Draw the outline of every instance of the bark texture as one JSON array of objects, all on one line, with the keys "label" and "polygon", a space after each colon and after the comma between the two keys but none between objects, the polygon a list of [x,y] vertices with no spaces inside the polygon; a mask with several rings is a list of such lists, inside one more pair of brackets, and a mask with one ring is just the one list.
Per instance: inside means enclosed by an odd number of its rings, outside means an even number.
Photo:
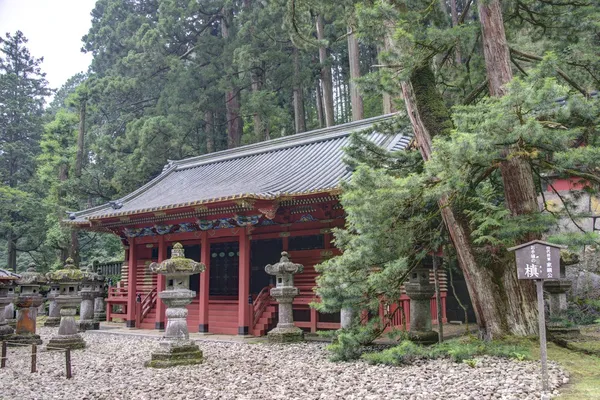
[{"label": "bark texture", "polygon": [[[529,290],[517,281],[514,259],[508,256],[493,265],[480,266],[477,259],[477,250],[470,241],[470,230],[465,218],[453,210],[447,197],[439,199],[439,205],[443,219],[455,248],[461,269],[464,275],[482,337],[489,339],[509,334],[526,335],[537,332],[535,307],[531,308]],[[432,149],[432,137],[447,134],[452,126],[449,113],[436,87],[433,72],[428,66],[415,71],[410,81],[402,83],[402,89],[408,115],[411,121],[415,137],[424,160],[429,160]]]},{"label": "bark texture", "polygon": [[360,78],[360,64],[359,59],[360,55],[359,50],[359,44],[357,38],[352,32],[352,27],[349,26],[347,39],[348,43],[349,66],[350,76],[350,93],[352,113],[352,117],[353,121],[363,120],[364,116],[364,111],[363,100],[361,96],[356,83],[356,79]]},{"label": "bark texture", "polygon": [[[509,49],[506,38],[500,0],[491,0],[478,3],[482,34],[482,39],[489,89],[492,96],[503,96],[506,91],[506,85],[512,78],[512,74]],[[528,160],[518,155],[518,144],[505,148],[506,159],[500,165],[505,197],[505,203],[513,216],[531,214],[539,211],[533,174]],[[532,281],[518,281],[514,257],[511,253],[507,257],[507,265],[496,272],[503,288],[507,294],[507,302],[510,310],[519,311],[511,314],[514,320],[509,321],[515,334],[523,335],[539,333],[537,324],[531,322],[536,320],[537,313],[536,304],[536,291]],[[521,238],[521,242],[526,242],[540,237],[531,234]]]},{"label": "bark texture", "polygon": [[[329,127],[334,125],[334,115],[333,92],[332,76],[327,49],[328,48],[322,45],[319,48],[319,59],[321,66],[321,76],[323,105],[325,121],[325,125]],[[319,41],[325,41],[323,18],[321,15],[317,15],[316,24],[317,37]]]}]

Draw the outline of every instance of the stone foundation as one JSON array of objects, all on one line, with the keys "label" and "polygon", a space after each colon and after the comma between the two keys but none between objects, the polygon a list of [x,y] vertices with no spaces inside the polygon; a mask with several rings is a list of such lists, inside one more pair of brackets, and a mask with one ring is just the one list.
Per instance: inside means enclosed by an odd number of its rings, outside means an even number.
[{"label": "stone foundation", "polygon": [[281,328],[277,327],[272,330],[268,332],[267,336],[269,341],[275,343],[287,343],[300,342],[304,340],[304,333],[301,329],[296,327],[290,328]]},{"label": "stone foundation", "polygon": [[429,345],[434,344],[439,342],[439,336],[438,332],[434,331],[410,331],[408,334],[409,340],[415,343],[425,345]]},{"label": "stone foundation", "polygon": [[84,349],[86,346],[86,344],[82,337],[78,334],[74,334],[72,335],[56,335],[51,338],[47,344],[47,348],[78,349]]},{"label": "stone foundation", "polygon": [[189,343],[170,346],[163,346],[164,348],[156,352],[152,353],[150,361],[145,362],[145,367],[158,368],[165,368],[184,365],[195,365],[203,363],[203,353],[197,345],[190,341]]}]

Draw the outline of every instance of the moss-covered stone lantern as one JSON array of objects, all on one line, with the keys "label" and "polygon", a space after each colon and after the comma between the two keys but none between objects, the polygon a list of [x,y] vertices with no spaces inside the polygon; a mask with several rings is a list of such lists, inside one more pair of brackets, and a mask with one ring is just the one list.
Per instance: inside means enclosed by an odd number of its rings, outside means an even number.
[{"label": "moss-covered stone lantern", "polygon": [[275,264],[266,266],[265,270],[268,274],[276,276],[276,287],[270,290],[270,294],[279,304],[279,317],[277,326],[266,334],[271,342],[294,342],[303,340],[303,331],[294,325],[292,305],[293,300],[299,293],[298,288],[294,287],[294,274],[303,272],[303,265],[291,262],[287,252],[282,252],[280,261]]},{"label": "moss-covered stone lantern", "polygon": [[41,285],[47,283],[47,281],[43,274],[36,271],[35,265],[31,264],[27,270],[21,274],[21,278],[15,282],[19,285],[20,292],[15,302],[17,313],[17,322],[15,332],[10,338],[9,341],[27,344],[41,344],[42,340],[36,332],[36,324],[38,308],[44,301],[43,297],[40,293],[40,289]]},{"label": "moss-covered stone lantern", "polygon": [[5,308],[8,304],[12,304],[15,299],[14,287],[15,283],[21,276],[0,268],[0,341],[7,340],[14,333],[14,329],[8,325],[5,316]]},{"label": "moss-covered stone lantern", "polygon": [[90,266],[81,269],[83,276],[80,288],[81,303],[80,310],[80,319],[78,323],[79,331],[84,331],[94,329],[94,301],[97,295],[97,282],[104,279],[98,274],[94,272]]},{"label": "moss-covered stone lantern", "polygon": [[179,242],[173,246],[171,258],[159,263],[151,263],[148,268],[155,273],[164,275],[167,280],[166,290],[159,293],[159,297],[167,307],[166,311],[167,323],[164,336],[161,340],[159,350],[153,353],[150,361],[146,362],[146,366],[160,368],[181,365],[190,365],[202,363],[203,353],[196,344],[189,339],[187,320],[188,311],[186,307],[196,296],[195,291],[189,290],[189,279],[190,275],[201,273],[205,270],[205,265],[185,257],[184,248]]},{"label": "moss-covered stone lantern", "polygon": [[410,328],[409,337],[411,341],[423,344],[432,344],[438,342],[439,339],[438,332],[432,330],[431,315],[431,299],[435,292],[435,287],[430,281],[430,268],[425,265],[415,268],[409,275],[408,282],[404,284],[405,290],[407,295],[410,299]]},{"label": "moss-covered stone lantern", "polygon": [[55,299],[60,309],[61,318],[58,333],[52,337],[48,343],[48,347],[77,349],[81,348],[85,348],[86,344],[82,337],[78,333],[78,327],[74,318],[81,299],[79,292],[80,285],[84,278],[84,272],[78,269],[71,258],[67,258],[64,268],[48,273],[47,276],[50,281],[59,285],[59,291],[58,295]]}]

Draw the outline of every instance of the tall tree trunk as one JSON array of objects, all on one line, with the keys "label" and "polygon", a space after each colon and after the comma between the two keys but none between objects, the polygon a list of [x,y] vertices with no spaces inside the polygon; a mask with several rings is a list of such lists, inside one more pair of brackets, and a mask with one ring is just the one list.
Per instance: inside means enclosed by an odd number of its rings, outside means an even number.
[{"label": "tall tree trunk", "polygon": [[[79,117],[79,123],[77,143],[77,147],[75,169],[74,173],[77,179],[81,178],[84,160],[85,150],[85,128],[86,118],[87,98],[80,98]],[[78,237],[78,230],[71,228],[70,234],[71,238],[69,251],[69,255],[74,261],[77,266],[80,262],[80,247]]]},{"label": "tall tree trunk", "polygon": [[[500,0],[490,0],[485,2],[478,2],[479,15],[482,32],[482,40],[489,88],[491,96],[503,96],[506,91],[506,85],[512,78],[512,74],[509,50],[506,38]],[[500,169],[504,188],[505,200],[506,205],[513,216],[524,215],[539,212],[536,189],[531,166],[528,161],[519,155],[519,144],[505,147],[504,152],[506,159],[500,165]],[[522,307],[528,315],[536,315],[536,291],[532,281],[518,281],[514,260],[502,270],[501,282],[505,289],[512,288],[513,293],[507,297],[513,307]],[[536,334],[538,330],[536,324],[525,328],[525,322],[516,321],[524,326],[524,334]],[[539,238],[539,235],[531,234],[520,239],[523,242]]]},{"label": "tall tree trunk", "polygon": [[[261,141],[268,139],[268,134],[265,128],[263,123],[261,114],[257,110],[253,114],[253,118],[254,132],[257,140]],[[262,74],[263,68],[255,68],[251,73],[251,88],[253,93],[257,93],[261,91],[262,87]]]},{"label": "tall tree trunk", "polygon": [[[319,48],[319,59],[321,66],[321,74],[322,92],[325,121],[326,126],[329,127],[334,125],[334,113],[332,77],[330,61],[328,56],[327,47],[321,44]],[[323,20],[322,15],[317,15],[316,22],[317,39],[320,41],[325,41]]]},{"label": "tall tree trunk", "polygon": [[83,164],[85,148],[85,131],[86,113],[87,99],[81,99],[80,103],[79,116],[79,124],[77,144],[77,148],[75,170],[75,174],[76,178],[80,178],[82,173]]},{"label": "tall tree trunk", "polygon": [[[451,15],[452,21],[452,26],[454,27],[458,26],[458,17],[457,4],[456,0],[450,0]],[[455,46],[455,60],[457,64],[461,64],[462,63],[462,59],[460,47],[459,43],[457,42]]]},{"label": "tall tree trunk", "polygon": [[228,91],[226,94],[226,111],[228,139],[228,148],[234,148],[240,146],[241,142],[242,130],[243,128],[240,113],[240,98],[238,88],[233,88],[236,90]]},{"label": "tall tree trunk", "polygon": [[295,128],[295,132],[298,133],[306,131],[305,119],[305,115],[303,93],[303,89],[301,84],[299,52],[298,48],[294,47],[293,51],[294,63],[294,77],[293,98],[294,116]]},{"label": "tall tree trunk", "polygon": [[[241,143],[241,139],[243,131],[243,126],[240,111],[240,91],[234,84],[225,94],[226,115],[227,123],[228,148],[233,148],[238,147]],[[233,14],[232,10],[222,9],[223,18],[221,20],[221,29],[222,37],[227,41],[230,37],[229,24],[233,18]],[[237,71],[235,70],[235,66],[232,65],[232,75],[237,75]]]},{"label": "tall tree trunk", "polygon": [[17,254],[16,246],[14,240],[15,240],[13,235],[10,231],[7,236],[7,268],[10,270],[14,270],[12,271],[17,272],[16,268],[17,268],[16,262]]},{"label": "tall tree trunk", "polygon": [[[60,182],[64,182],[68,180],[68,175],[69,165],[65,163],[59,166],[58,178]],[[59,255],[61,264],[59,265],[64,265],[67,258],[69,257],[71,248],[70,245],[64,244],[62,245],[65,246],[60,248]],[[58,204],[60,209],[65,206],[65,201],[66,191],[63,185],[61,185],[59,191]],[[63,213],[59,213],[58,217],[59,221],[63,216]]]},{"label": "tall tree trunk", "polygon": [[[524,290],[517,279],[514,258],[509,255],[492,265],[482,266],[478,265],[476,251],[470,240],[470,230],[467,221],[452,208],[448,198],[444,196],[438,202],[445,225],[450,235],[458,257],[459,263],[464,275],[482,336],[489,339],[507,334],[529,335],[537,331],[535,307],[531,308],[531,297],[528,290]],[[427,161],[431,157],[432,137],[447,134],[452,126],[449,113],[435,85],[435,79],[430,66],[415,70],[409,82],[402,82],[402,89],[406,107],[422,157]]]},{"label": "tall tree trunk", "polygon": [[317,78],[316,83],[315,94],[316,98],[317,120],[318,118],[318,127],[321,128],[324,126],[324,122],[323,109],[322,98],[320,84],[320,80],[318,79]]},{"label": "tall tree trunk", "polygon": [[204,113],[204,123],[206,139],[206,143],[207,153],[211,153],[215,151],[214,130],[214,116],[212,111],[208,110]]},{"label": "tall tree trunk", "polygon": [[[394,104],[392,95],[388,93],[384,92],[383,95],[383,113],[388,114],[396,112],[397,110]],[[389,51],[392,45],[392,41],[391,34],[393,28],[393,24],[386,22],[385,23],[388,29],[386,30],[391,33],[385,34],[384,40],[384,44],[383,49],[379,48],[377,53],[381,53],[383,51]],[[381,56],[379,56],[381,63]]]}]

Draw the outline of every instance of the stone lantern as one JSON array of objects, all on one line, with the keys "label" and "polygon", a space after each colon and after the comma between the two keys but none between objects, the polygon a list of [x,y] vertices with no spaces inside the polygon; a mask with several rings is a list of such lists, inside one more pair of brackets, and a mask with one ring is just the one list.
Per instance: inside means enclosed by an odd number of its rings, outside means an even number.
[{"label": "stone lantern", "polygon": [[79,293],[79,287],[84,278],[84,273],[75,266],[73,259],[68,258],[63,269],[56,270],[47,274],[48,279],[53,283],[59,284],[59,292],[55,299],[60,309],[61,318],[58,333],[52,337],[48,343],[48,347],[78,349],[85,348],[86,344],[82,337],[77,333],[78,327],[74,318],[77,308],[81,300]]},{"label": "stone lantern", "polygon": [[60,287],[58,283],[50,282],[50,290],[47,296],[49,303],[48,317],[43,325],[46,327],[57,327],[60,323],[60,307],[56,301],[56,297],[59,295]]},{"label": "stone lantern", "polygon": [[181,365],[190,365],[202,363],[203,356],[202,352],[196,344],[189,339],[187,320],[188,311],[186,307],[196,295],[195,291],[189,290],[189,276],[203,272],[205,268],[204,264],[185,258],[184,249],[179,242],[173,246],[171,258],[159,263],[151,263],[148,268],[155,273],[165,275],[167,282],[167,289],[158,294],[159,298],[164,302],[167,307],[166,311],[167,323],[164,336],[161,340],[159,350],[153,353],[150,361],[146,362],[146,366],[160,368]]},{"label": "stone lantern", "polygon": [[94,271],[97,275],[97,278],[95,282],[95,286],[94,290],[95,294],[94,303],[94,314],[93,318],[94,322],[93,329],[98,331],[100,321],[105,321],[106,319],[105,305],[104,301],[105,293],[105,277],[100,274],[99,270],[95,264],[94,266]]},{"label": "stone lantern", "polygon": [[407,295],[410,299],[410,329],[409,336],[412,341],[424,344],[432,344],[438,342],[439,338],[438,332],[432,331],[431,314],[431,298],[435,293],[435,286],[429,282],[429,268],[423,267],[417,267],[410,273],[408,283],[403,284]]},{"label": "stone lantern", "polygon": [[294,274],[303,272],[303,265],[290,262],[287,252],[282,252],[280,261],[275,264],[266,266],[265,270],[268,274],[276,276],[276,287],[271,289],[270,294],[279,304],[279,317],[277,326],[268,333],[269,340],[275,342],[293,342],[303,340],[303,331],[294,325],[292,304],[293,300],[299,293],[298,288],[294,287],[294,282],[293,278]]},{"label": "stone lantern", "polygon": [[36,332],[36,324],[38,308],[44,301],[43,297],[40,293],[40,286],[48,281],[42,274],[37,272],[34,264],[29,266],[26,272],[22,273],[20,279],[16,281],[20,288],[20,292],[15,302],[17,310],[17,322],[15,332],[11,337],[10,341],[29,344],[42,344],[40,337]]},{"label": "stone lantern", "polygon": [[100,276],[96,273],[88,266],[81,269],[83,277],[80,288],[81,303],[80,310],[80,319],[78,323],[79,330],[80,332],[93,329],[94,327],[94,301],[97,295],[97,290],[96,286]]},{"label": "stone lantern", "polygon": [[21,276],[0,268],[0,341],[8,340],[15,330],[7,324],[5,317],[5,307],[13,302],[15,298],[14,289],[14,282],[20,278]]}]

